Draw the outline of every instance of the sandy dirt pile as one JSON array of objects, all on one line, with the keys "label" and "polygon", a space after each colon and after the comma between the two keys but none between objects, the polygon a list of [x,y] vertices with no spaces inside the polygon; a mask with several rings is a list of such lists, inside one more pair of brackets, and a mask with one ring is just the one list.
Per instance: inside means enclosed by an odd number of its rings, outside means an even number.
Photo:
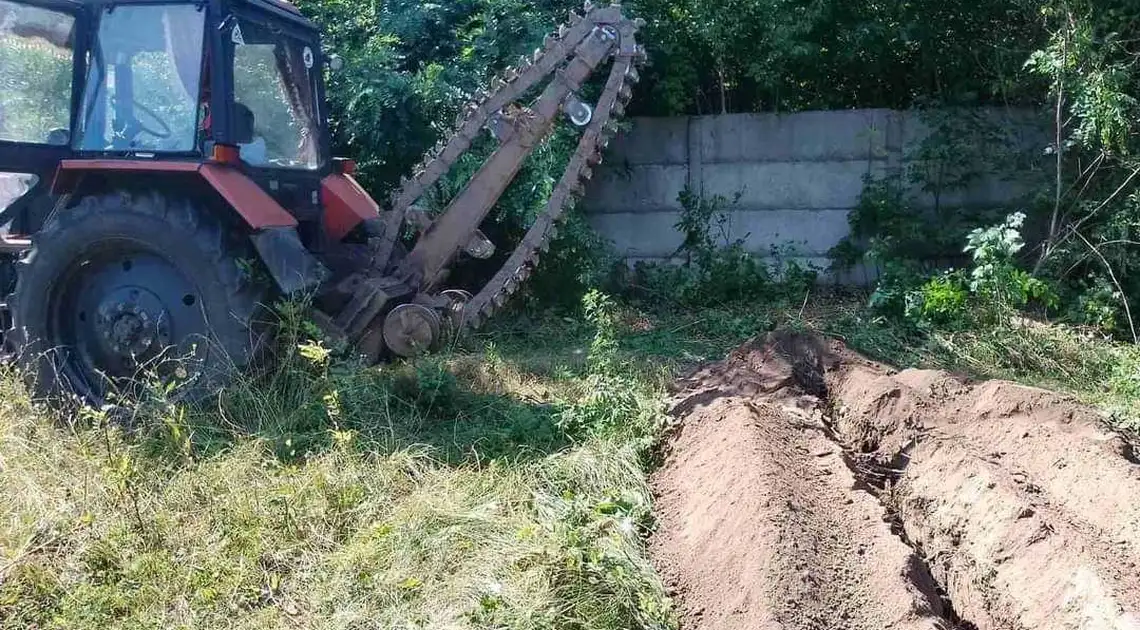
[{"label": "sandy dirt pile", "polygon": [[667,449],[665,466],[654,476],[660,528],[651,541],[656,561],[684,607],[687,628],[730,629],[887,628],[1140,629],[1140,466],[1129,443],[1106,428],[1096,413],[1057,393],[1001,382],[974,383],[942,372],[912,370],[896,372],[858,356],[838,343],[784,331],[738,349],[724,361],[703,368],[680,383],[674,412],[681,424]]}]

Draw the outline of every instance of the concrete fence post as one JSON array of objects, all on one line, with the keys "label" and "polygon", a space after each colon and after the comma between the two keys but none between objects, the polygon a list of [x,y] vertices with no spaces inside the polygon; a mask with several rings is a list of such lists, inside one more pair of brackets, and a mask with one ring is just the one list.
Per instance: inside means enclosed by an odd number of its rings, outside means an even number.
[{"label": "concrete fence post", "polygon": [[691,192],[699,198],[703,195],[703,118],[698,116],[688,117],[687,144],[688,173],[687,184]]}]

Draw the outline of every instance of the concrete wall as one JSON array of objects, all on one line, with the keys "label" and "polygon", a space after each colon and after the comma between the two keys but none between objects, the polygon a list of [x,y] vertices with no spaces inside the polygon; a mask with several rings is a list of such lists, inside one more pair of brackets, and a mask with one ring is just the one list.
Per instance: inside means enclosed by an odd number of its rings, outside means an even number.
[{"label": "concrete wall", "polygon": [[[719,194],[731,199],[740,193],[739,203],[729,217],[729,239],[743,238],[751,251],[767,256],[774,246],[794,251],[794,257],[826,269],[830,262],[826,253],[848,234],[848,212],[857,205],[867,175],[879,177],[904,169],[930,130],[916,113],[885,110],[852,110],[801,113],[789,115],[748,114],[684,118],[635,118],[632,130],[618,137],[590,186],[585,203],[590,222],[630,261],[669,259],[681,242],[681,234],[673,227],[682,214],[678,195],[687,186],[709,197]],[[940,197],[940,204],[1011,204],[1032,185],[1034,174],[1029,173],[1020,182],[985,175],[962,191],[953,191]],[[1041,122],[1032,113],[989,110],[984,116],[1010,137],[1003,141],[1040,152],[1044,137]],[[832,280],[857,284],[870,282],[874,271],[861,270]],[[933,205],[933,197],[916,188],[912,192],[920,205]]]}]

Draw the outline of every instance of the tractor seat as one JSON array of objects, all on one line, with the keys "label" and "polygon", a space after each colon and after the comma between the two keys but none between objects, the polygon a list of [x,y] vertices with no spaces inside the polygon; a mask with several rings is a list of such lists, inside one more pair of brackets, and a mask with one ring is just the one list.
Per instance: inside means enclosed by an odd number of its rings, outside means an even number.
[{"label": "tractor seat", "polygon": [[242,160],[251,165],[260,166],[268,163],[267,151],[264,139],[255,135],[255,116],[250,108],[241,103],[235,102],[234,107],[234,138],[239,147]]}]

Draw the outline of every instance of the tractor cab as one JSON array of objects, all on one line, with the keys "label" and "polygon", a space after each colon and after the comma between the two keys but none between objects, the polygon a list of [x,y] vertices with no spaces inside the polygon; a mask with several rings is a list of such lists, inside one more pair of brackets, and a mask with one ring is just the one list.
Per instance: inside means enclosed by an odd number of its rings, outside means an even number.
[{"label": "tractor cab", "polygon": [[316,170],[324,163],[317,103],[320,74],[317,33],[305,19],[275,1],[258,0],[238,3],[197,3],[157,4],[137,2],[92,5],[92,25],[84,89],[72,149],[85,155],[94,153],[148,158],[161,155],[210,156],[216,144],[239,147],[241,160],[250,167]]},{"label": "tractor cab", "polygon": [[[321,177],[331,169],[323,107],[323,64],[317,28],[289,4],[275,0],[224,0],[155,2],[150,0],[0,0],[0,172],[37,179],[22,196],[45,196],[60,161],[101,159],[144,161],[159,171],[163,162],[220,160],[238,166],[290,212],[314,214]],[[23,220],[12,232],[31,233],[34,220]]]}]

